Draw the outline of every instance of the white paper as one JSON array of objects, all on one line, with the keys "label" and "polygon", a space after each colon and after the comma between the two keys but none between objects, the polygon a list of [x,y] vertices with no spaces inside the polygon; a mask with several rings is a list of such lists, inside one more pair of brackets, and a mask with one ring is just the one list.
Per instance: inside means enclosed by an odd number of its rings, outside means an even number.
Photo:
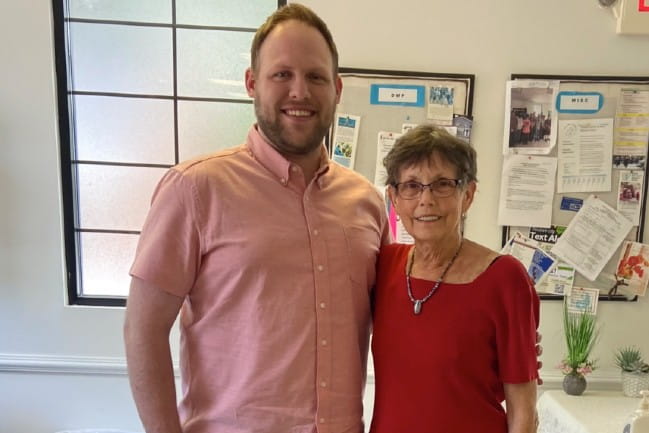
[{"label": "white paper", "polygon": [[621,170],[618,187],[617,210],[635,225],[639,225],[641,199],[643,195],[643,184],[644,172],[639,170]]},{"label": "white paper", "polygon": [[545,279],[556,264],[556,259],[537,246],[527,238],[518,233],[508,242],[509,248],[508,254],[518,259],[524,266],[536,286],[543,284]]},{"label": "white paper", "polygon": [[552,204],[554,193],[555,179],[557,164],[557,159],[553,157],[522,155],[508,155],[503,162],[498,220],[498,225],[521,226],[532,226],[547,227],[551,226]]},{"label": "white paper", "polygon": [[596,315],[599,296],[599,289],[590,288],[574,287],[572,291],[568,297],[566,297],[567,310],[571,313],[580,313],[584,312],[588,314]]},{"label": "white paper", "polygon": [[529,80],[514,80],[506,82],[505,121],[503,144],[503,154],[550,154],[556,142],[557,121],[558,118],[554,103],[559,89],[559,81]]},{"label": "white paper", "polygon": [[378,134],[375,170],[374,184],[378,186],[384,184],[387,177],[387,172],[383,164],[383,160],[387,155],[394,145],[395,141],[402,135],[401,133],[381,131]]},{"label": "white paper", "polygon": [[427,111],[427,118],[433,123],[437,125],[452,125],[453,121],[454,107],[454,87],[438,86],[433,86],[429,88],[429,95]]},{"label": "white paper", "polygon": [[579,120],[559,120],[558,147],[558,182],[557,189],[559,193],[572,192],[588,192],[611,191],[612,151],[613,119],[581,119]]},{"label": "white paper", "polygon": [[[570,265],[559,260],[556,265],[548,274],[544,281],[536,286],[538,292],[560,295],[565,295],[570,294],[574,281],[575,268]],[[529,238],[537,242],[538,247],[549,253],[556,242],[565,231],[566,227],[553,225],[549,228],[534,227],[530,227],[529,232]]]},{"label": "white paper", "polygon": [[643,159],[643,163],[647,150],[647,144],[649,137],[649,90],[627,89],[622,89],[620,92],[616,115],[614,151],[614,155],[622,155],[635,156]]},{"label": "white paper", "polygon": [[556,243],[551,252],[572,266],[585,277],[591,281],[595,280],[608,261],[624,239],[632,227],[632,223],[618,212],[600,199],[591,195],[584,203],[580,210],[571,221],[566,230]]},{"label": "white paper", "polygon": [[348,168],[354,168],[354,164],[360,126],[360,116],[337,113],[335,121],[335,130],[333,138],[332,155],[332,159],[336,162]]},{"label": "white paper", "polygon": [[617,279],[623,279],[624,285],[619,285],[617,290],[625,292],[630,292],[635,295],[644,296],[646,292],[649,281],[649,245],[630,241],[626,241],[624,246],[621,251],[617,266]]}]

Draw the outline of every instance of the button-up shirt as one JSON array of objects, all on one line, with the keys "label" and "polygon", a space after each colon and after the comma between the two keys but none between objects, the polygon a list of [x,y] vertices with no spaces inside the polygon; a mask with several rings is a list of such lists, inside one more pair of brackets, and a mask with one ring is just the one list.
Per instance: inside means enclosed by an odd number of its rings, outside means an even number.
[{"label": "button-up shirt", "polygon": [[285,159],[252,127],[245,145],[178,165],[169,170],[156,189],[130,274],[149,282],[167,292],[185,298],[181,313],[181,372],[183,397],[178,408],[185,433],[313,433],[362,433],[362,405],[370,324],[370,294],[375,281],[376,257],[381,244],[390,242],[384,202],[375,188],[360,175],[330,161],[323,146],[321,165],[313,179],[305,179],[301,168]]}]

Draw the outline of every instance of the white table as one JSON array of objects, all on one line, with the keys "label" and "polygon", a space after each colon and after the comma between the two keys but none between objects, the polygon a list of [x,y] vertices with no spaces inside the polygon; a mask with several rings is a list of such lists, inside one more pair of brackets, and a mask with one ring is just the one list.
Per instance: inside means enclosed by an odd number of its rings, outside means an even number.
[{"label": "white table", "polygon": [[561,390],[552,390],[543,392],[537,403],[540,425],[537,433],[622,433],[627,420],[638,407],[641,399],[626,397],[619,391],[587,391],[580,396],[571,396],[566,394]]}]

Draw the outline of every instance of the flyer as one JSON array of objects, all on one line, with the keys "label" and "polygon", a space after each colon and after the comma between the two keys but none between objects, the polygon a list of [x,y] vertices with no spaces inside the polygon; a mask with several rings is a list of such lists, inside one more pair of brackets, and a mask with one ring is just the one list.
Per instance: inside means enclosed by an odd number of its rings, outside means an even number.
[{"label": "flyer", "polygon": [[623,284],[620,285],[619,290],[640,296],[644,296],[646,292],[649,279],[649,245],[639,243],[630,241],[626,241],[622,249],[619,261],[618,260],[616,275],[618,279],[623,279]]}]

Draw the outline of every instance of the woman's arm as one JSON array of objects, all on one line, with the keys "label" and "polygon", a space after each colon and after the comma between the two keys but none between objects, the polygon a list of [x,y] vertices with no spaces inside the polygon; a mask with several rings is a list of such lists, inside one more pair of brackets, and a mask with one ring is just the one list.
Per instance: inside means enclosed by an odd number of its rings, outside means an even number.
[{"label": "woman's arm", "polygon": [[527,383],[515,384],[504,383],[504,387],[508,427],[508,433],[535,433],[537,425],[536,402],[536,379]]}]

